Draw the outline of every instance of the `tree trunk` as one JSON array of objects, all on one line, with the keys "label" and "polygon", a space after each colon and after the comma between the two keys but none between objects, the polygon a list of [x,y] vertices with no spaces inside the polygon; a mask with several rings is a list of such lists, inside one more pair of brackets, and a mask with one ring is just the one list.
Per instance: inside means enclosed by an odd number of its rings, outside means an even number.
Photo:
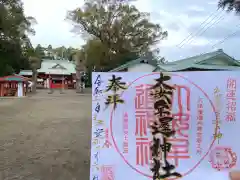
[{"label": "tree trunk", "polygon": [[[76,93],[82,93],[81,82],[81,72],[78,70],[76,70]],[[76,69],[78,69],[77,67]]]},{"label": "tree trunk", "polygon": [[79,54],[77,54],[73,57],[75,62],[76,78],[76,93],[83,93],[83,91],[81,79],[82,75],[82,74],[80,73],[85,71],[85,67],[83,62],[81,61],[83,60],[80,60]]},{"label": "tree trunk", "polygon": [[37,69],[32,69],[32,84],[33,82],[32,87],[32,92],[35,93],[36,93],[37,81]]}]

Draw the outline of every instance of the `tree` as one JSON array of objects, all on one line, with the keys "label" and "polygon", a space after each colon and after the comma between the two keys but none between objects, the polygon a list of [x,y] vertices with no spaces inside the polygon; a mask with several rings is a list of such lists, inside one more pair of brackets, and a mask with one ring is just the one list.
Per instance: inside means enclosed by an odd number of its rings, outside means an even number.
[{"label": "tree", "polygon": [[114,56],[113,63],[109,62],[107,59],[108,53],[108,49],[101,41],[96,38],[94,39],[89,39],[85,45],[83,45],[81,50],[75,50],[75,51],[77,55],[77,59],[73,59],[75,60],[76,68],[76,74],[81,74],[79,73],[83,71],[83,67],[85,67],[85,71],[87,76],[87,81],[86,83],[89,87],[91,84],[91,75],[92,71],[107,71],[112,69],[119,65],[121,64],[119,63],[125,63],[131,60],[137,59],[138,55],[135,53],[128,52],[127,54],[118,54],[118,56]]},{"label": "tree", "polygon": [[16,43],[5,42],[1,42],[0,45],[0,76],[10,75],[16,73],[20,73],[18,72],[22,69],[28,68],[29,67],[27,59],[22,54],[22,49],[19,43],[15,42]]},{"label": "tree", "polygon": [[44,49],[39,43],[36,47],[34,52],[38,58],[42,59],[46,57],[45,52],[44,54]]},{"label": "tree", "polygon": [[155,49],[147,53],[148,58],[156,61],[158,65],[159,64],[166,64],[167,62],[165,58],[160,56],[160,49],[158,48],[156,49]]},{"label": "tree", "polygon": [[82,85],[82,73],[86,71],[85,61],[82,56],[83,55],[81,51],[77,51],[79,52],[75,52],[72,56],[73,56],[73,60],[75,61],[76,79],[76,92],[79,93],[83,92]]},{"label": "tree", "polygon": [[238,14],[240,14],[240,1],[238,0],[220,0],[218,4],[219,8],[225,9],[228,11],[226,12],[230,12],[234,11]]},{"label": "tree", "polygon": [[86,44],[81,47],[83,48],[79,51],[80,57],[80,59],[84,60],[85,66],[86,66],[88,70],[93,71],[91,70],[95,69],[95,71],[107,71],[115,67],[121,65],[119,64],[125,63],[131,60],[137,59],[138,57],[138,55],[136,53],[127,51],[128,52],[124,53],[112,55],[113,60],[109,62],[107,58],[109,54],[108,49],[108,47],[102,43],[99,39],[95,38],[93,39],[89,39]]},{"label": "tree", "polygon": [[46,58],[53,59],[54,59],[52,52],[52,46],[50,44],[47,48],[47,55],[48,57]]},{"label": "tree", "polygon": [[69,59],[67,60],[72,61],[72,59],[73,61],[72,56],[78,52],[79,52],[79,50],[71,47],[69,47],[68,49],[67,47],[66,54],[66,59]]},{"label": "tree", "polygon": [[63,59],[67,57],[66,51],[66,47],[62,46],[63,47],[58,47],[53,50],[56,54],[58,58],[59,59]]},{"label": "tree", "polygon": [[49,45],[47,49],[51,51],[53,49],[51,45]]},{"label": "tree", "polygon": [[112,61],[116,59],[123,54],[127,54],[132,53],[142,55],[150,51],[150,47],[158,42],[163,39],[167,37],[167,32],[162,30],[161,25],[152,23],[149,20],[149,14],[140,12],[138,10],[135,6],[131,6],[127,4],[122,3],[114,4],[110,4],[105,1],[93,1],[87,0],[84,6],[68,12],[67,19],[73,23],[74,27],[76,33],[81,33],[85,34],[87,33],[92,36],[96,38],[107,48],[107,52],[106,56],[108,61]]},{"label": "tree", "polygon": [[20,72],[20,70],[28,67],[28,63],[27,59],[24,55],[24,44],[28,33],[34,34],[35,33],[31,25],[36,23],[35,19],[31,17],[26,17],[24,14],[22,1],[18,0],[5,0],[0,2],[0,20],[1,18],[0,25],[0,75],[7,75]]},{"label": "tree", "polygon": [[25,49],[24,53],[26,58],[28,58],[28,62],[31,70],[32,70],[32,83],[33,81],[32,88],[32,92],[35,93],[36,93],[37,79],[37,74],[38,74],[37,70],[41,68],[41,66],[42,58],[40,53],[35,50],[39,50],[41,52],[40,50],[42,49],[40,45],[37,46],[36,49],[34,49],[31,43],[29,38],[26,37],[25,40],[25,44],[24,49]]},{"label": "tree", "polygon": [[94,67],[96,71],[100,71],[108,66],[109,64],[107,61],[108,49],[101,41],[95,38],[96,39],[91,39],[87,41],[87,42],[83,47],[82,45],[82,49],[80,52],[80,59],[84,60],[85,64],[86,67],[91,70],[92,70]]},{"label": "tree", "polygon": [[37,79],[37,73],[38,75],[37,71],[41,66],[41,59],[33,55],[34,56],[29,56],[29,61],[32,72],[32,81],[33,83],[32,88],[32,92],[35,93],[36,93]]}]

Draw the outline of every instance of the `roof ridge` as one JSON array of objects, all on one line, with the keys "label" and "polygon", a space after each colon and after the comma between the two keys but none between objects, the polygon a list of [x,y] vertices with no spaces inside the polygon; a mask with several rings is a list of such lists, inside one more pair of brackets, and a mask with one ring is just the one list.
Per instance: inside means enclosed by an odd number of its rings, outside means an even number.
[{"label": "roof ridge", "polygon": [[110,71],[110,72],[115,71],[117,71],[123,69],[129,65],[134,64],[134,63],[139,61],[142,60],[142,57],[140,57],[138,58],[133,60],[127,61],[129,62],[124,63],[121,65],[111,70]]},{"label": "roof ridge", "polygon": [[70,60],[66,59],[42,59],[42,61],[67,61],[68,62]]},{"label": "roof ridge", "polygon": [[[134,64],[142,61],[143,60],[148,60],[146,61],[151,62],[153,63],[152,64],[152,66],[154,61],[156,60],[152,60],[154,59],[147,57],[149,56],[143,56],[139,57],[137,59],[131,60],[115,68],[111,70],[110,71],[110,72],[117,71],[121,70],[129,66],[130,65],[134,65]],[[151,63],[148,63],[150,64],[151,64]]]},{"label": "roof ridge", "polygon": [[204,55],[207,55],[219,52],[220,53],[225,53],[222,51],[220,52],[218,49],[217,51],[207,52],[208,53],[203,53],[193,56],[188,57],[178,60],[172,62],[172,63],[177,62],[179,62],[184,61],[188,59],[195,58],[193,59],[200,57]]},{"label": "roof ridge", "polygon": [[[31,70],[26,70],[24,69],[19,71],[31,72],[33,71]],[[16,75],[18,75],[17,73]]]}]

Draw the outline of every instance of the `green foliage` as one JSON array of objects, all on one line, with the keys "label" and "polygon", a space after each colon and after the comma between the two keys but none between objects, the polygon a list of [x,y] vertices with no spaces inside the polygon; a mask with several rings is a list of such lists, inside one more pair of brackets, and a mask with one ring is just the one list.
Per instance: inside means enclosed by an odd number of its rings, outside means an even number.
[{"label": "green foliage", "polygon": [[[55,48],[52,47],[52,45],[48,45],[48,47],[44,47],[39,44],[38,44],[35,49],[32,49],[34,51],[34,56],[35,56],[41,59],[57,60],[64,59],[72,60],[72,55],[77,52],[79,51],[79,49],[71,48],[73,47],[68,47],[68,48],[64,46]],[[31,49],[30,47],[29,48]]]},{"label": "green foliage", "polygon": [[36,70],[40,68],[41,68],[41,59],[35,56],[30,56],[29,59],[29,63],[32,70]]},{"label": "green foliage", "polygon": [[95,66],[95,69],[100,71],[102,67],[103,68],[107,65],[108,65],[106,61],[107,59],[107,55],[108,51],[107,47],[102,44],[100,40],[95,39],[91,39],[93,40],[90,40],[83,46],[81,51],[80,52],[80,59],[85,61],[86,64],[85,64],[88,68],[93,69]]},{"label": "green foliage", "polygon": [[14,49],[8,50],[10,49],[5,49],[4,51],[0,50],[0,76],[10,75],[15,73],[19,73],[21,69],[28,69],[30,68],[29,64],[28,59],[21,54],[21,49]]},{"label": "green foliage", "polygon": [[24,14],[22,2],[19,0],[5,0],[0,2],[0,41],[0,76],[18,73],[21,69],[25,69],[29,68],[28,58],[25,56],[26,54],[25,52],[27,48],[25,46],[30,42],[26,42],[28,33],[34,34],[35,33],[31,26],[35,21],[35,19],[31,17],[26,17]]},{"label": "green foliage", "polygon": [[52,50],[53,49],[51,45],[49,45],[47,49],[50,50]]},{"label": "green foliage", "polygon": [[100,39],[102,43],[112,50],[118,52],[128,50],[141,52],[145,52],[149,46],[153,45],[160,40],[167,36],[167,32],[162,30],[161,26],[157,24],[151,23],[149,20],[149,14],[140,12],[138,10],[135,6],[131,6],[127,4],[110,4],[98,4],[90,2],[86,2],[84,7],[80,8],[70,11],[67,18],[69,19],[79,27],[81,32],[86,32]]},{"label": "green foliage", "polygon": [[35,49],[35,52],[34,52],[36,56],[42,59],[45,58],[44,48],[39,44],[38,44]]},{"label": "green foliage", "polygon": [[57,59],[65,59],[72,60],[72,55],[79,50],[71,47],[68,47],[68,48],[64,46],[61,47],[53,48],[52,51],[57,57]]},{"label": "green foliage", "polygon": [[[112,69],[118,66],[131,60],[137,59],[138,58],[138,54],[134,52],[130,52],[128,51],[117,54],[111,53],[106,45],[105,45],[99,40],[95,38],[96,39],[91,39],[87,41],[87,42],[78,53],[79,53],[79,59],[85,62],[84,63],[84,64],[90,72],[94,69],[96,70],[94,71],[107,71]],[[109,56],[111,56],[111,60],[109,60]]]},{"label": "green foliage", "polygon": [[132,6],[125,3],[109,4],[106,2],[90,1],[86,1],[83,7],[74,9],[74,10],[68,12],[67,19],[73,23],[74,27],[74,32],[79,34],[88,35],[88,40],[86,44],[82,49],[83,57],[90,68],[94,65],[98,69],[104,68],[105,70],[113,68],[135,58],[145,54],[150,51],[150,47],[160,41],[167,37],[167,32],[162,30],[161,26],[159,24],[155,24],[149,21],[149,14],[140,12],[135,6]]},{"label": "green foliage", "polygon": [[240,1],[238,0],[220,0],[218,4],[218,7],[224,9],[226,9],[227,12],[230,12],[234,11],[238,14],[240,14]]}]

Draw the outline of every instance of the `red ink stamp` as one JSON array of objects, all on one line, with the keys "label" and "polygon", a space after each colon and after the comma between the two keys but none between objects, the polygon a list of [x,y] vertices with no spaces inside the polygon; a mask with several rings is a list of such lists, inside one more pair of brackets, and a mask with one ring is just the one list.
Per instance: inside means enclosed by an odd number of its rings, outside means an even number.
[{"label": "red ink stamp", "polygon": [[104,145],[104,147],[109,148],[112,146],[112,145],[109,139],[109,132],[108,128],[106,128],[105,133],[105,140],[106,138]]},{"label": "red ink stamp", "polygon": [[210,156],[210,162],[213,168],[219,171],[223,170],[230,169],[236,165],[237,157],[236,153],[232,151],[232,149],[228,147],[225,147],[219,146],[217,147],[211,151]]},{"label": "red ink stamp", "polygon": [[[206,92],[205,92],[196,84],[182,75],[171,73],[171,76],[174,77],[171,85],[174,85],[175,89],[172,97],[168,98],[172,100],[171,115],[174,120],[171,125],[171,126],[176,132],[174,137],[168,138],[168,142],[172,144],[172,145],[166,158],[184,177],[194,171],[209,155],[209,153],[215,145],[215,139],[205,138],[204,137],[210,134],[203,134],[203,124],[205,124],[211,128],[213,132],[216,132],[217,125],[205,120],[205,117],[207,120],[209,115],[216,117],[216,108]],[[140,77],[130,83],[129,93],[131,91],[131,99],[135,102],[130,104],[133,109],[128,108],[131,106],[125,106],[119,113],[127,112],[131,114],[127,115],[132,118],[135,116],[134,121],[127,121],[121,116],[117,116],[111,110],[110,121],[110,128],[109,130],[112,138],[112,142],[114,147],[126,164],[136,172],[148,178],[152,179],[152,173],[150,173],[149,168],[152,162],[152,157],[150,146],[152,138],[151,135],[151,129],[148,128],[150,123],[155,119],[154,101],[151,95],[152,84],[147,84],[154,78],[159,77],[159,72],[155,73],[149,74]],[[194,110],[190,102],[196,100],[195,95],[196,92],[200,93],[201,101],[198,108],[198,133],[199,135],[197,141],[189,141],[189,138],[193,138],[192,133],[188,132],[192,129],[192,111]],[[120,133],[118,121],[123,121],[123,127],[127,126],[127,131],[120,138],[119,133]],[[130,131],[132,136],[136,136],[131,139],[131,146],[122,145],[130,140],[126,136]],[[192,153],[196,154],[196,146],[200,154],[196,160]],[[190,167],[182,166],[183,162],[187,162],[193,166]],[[127,90],[120,95],[128,97],[130,94],[126,95]],[[209,144],[205,147],[201,147],[200,143]],[[203,109],[208,109],[207,113],[203,113]],[[181,82],[181,84],[174,84],[174,82]],[[193,88],[195,93],[191,93]],[[132,98],[132,93],[136,94]],[[130,157],[131,152],[134,156]],[[146,81],[137,81],[141,79]]]},{"label": "red ink stamp", "polygon": [[114,180],[115,179],[114,176],[114,170],[112,165],[105,165],[101,167],[101,180]]}]

